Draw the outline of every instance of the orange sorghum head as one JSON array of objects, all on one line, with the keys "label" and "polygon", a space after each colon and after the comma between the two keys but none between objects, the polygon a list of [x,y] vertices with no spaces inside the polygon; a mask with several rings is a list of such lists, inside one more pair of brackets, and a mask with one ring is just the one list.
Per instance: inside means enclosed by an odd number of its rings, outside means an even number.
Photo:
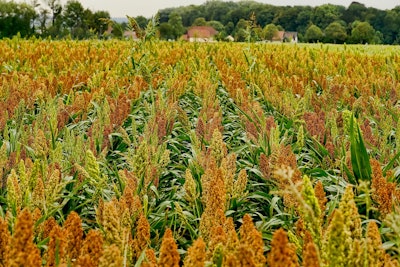
[{"label": "orange sorghum head", "polygon": [[67,256],[70,260],[78,258],[83,239],[83,235],[82,222],[78,214],[74,211],[72,211],[68,216],[66,221],[65,222],[63,227],[66,232],[67,240],[67,249],[66,247]]},{"label": "orange sorghum head", "polygon": [[159,267],[179,267],[180,257],[179,253],[178,252],[177,245],[173,237],[171,229],[167,229],[163,237],[161,246],[158,264]]}]

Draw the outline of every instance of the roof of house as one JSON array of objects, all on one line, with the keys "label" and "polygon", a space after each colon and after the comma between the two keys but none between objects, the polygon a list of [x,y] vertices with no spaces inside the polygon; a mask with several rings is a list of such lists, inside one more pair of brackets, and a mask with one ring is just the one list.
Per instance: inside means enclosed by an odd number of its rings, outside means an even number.
[{"label": "roof of house", "polygon": [[190,38],[210,38],[214,36],[218,33],[213,27],[209,26],[194,26],[188,29],[187,37]]},{"label": "roof of house", "polygon": [[278,33],[277,31],[272,39],[274,41],[281,41],[285,38],[284,37],[285,32],[283,31],[278,31]]},{"label": "roof of house", "polygon": [[272,39],[274,41],[282,41],[286,39],[295,39],[297,37],[298,33],[296,32],[292,32],[278,31]]},{"label": "roof of house", "polygon": [[284,32],[284,34],[283,38],[293,39],[298,36],[296,35],[299,33],[295,32]]},{"label": "roof of house", "polygon": [[136,32],[127,30],[128,31],[124,31],[123,34],[123,36],[127,38],[137,39],[138,38]]}]

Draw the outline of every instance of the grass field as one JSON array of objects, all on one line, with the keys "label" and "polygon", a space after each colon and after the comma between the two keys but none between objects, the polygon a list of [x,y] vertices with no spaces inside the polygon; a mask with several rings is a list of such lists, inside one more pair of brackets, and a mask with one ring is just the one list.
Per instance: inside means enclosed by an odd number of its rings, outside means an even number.
[{"label": "grass field", "polygon": [[0,266],[294,266],[397,266],[400,258],[400,193],[398,186],[400,175],[400,46],[377,46],[221,43],[203,44],[174,42],[76,41],[24,40],[16,38],[0,41],[0,179]]}]

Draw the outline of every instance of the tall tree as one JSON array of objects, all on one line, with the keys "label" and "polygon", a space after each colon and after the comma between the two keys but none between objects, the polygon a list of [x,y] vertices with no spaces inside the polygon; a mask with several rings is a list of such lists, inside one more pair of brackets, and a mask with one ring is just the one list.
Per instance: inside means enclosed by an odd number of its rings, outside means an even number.
[{"label": "tall tree", "polygon": [[332,22],[326,27],[325,32],[325,39],[327,42],[334,43],[343,43],[346,41],[347,37],[346,28],[341,23],[337,22]]},{"label": "tall tree", "polygon": [[321,28],[325,28],[331,23],[336,21],[340,19],[342,12],[346,9],[342,6],[340,6],[329,4],[325,4],[320,6],[315,7],[312,19],[312,22],[316,25]]},{"label": "tall tree", "polygon": [[353,28],[351,32],[351,38],[352,42],[357,43],[365,44],[366,43],[373,43],[374,41],[375,35],[375,31],[373,27],[367,22],[361,22],[357,21],[353,23]]},{"label": "tall tree", "polygon": [[69,0],[66,5],[63,13],[64,21],[65,25],[69,28],[71,35],[74,38],[81,38],[85,37],[86,33],[85,32],[85,26],[88,26],[84,24],[85,15],[88,16],[88,14],[85,14],[85,10],[81,3],[79,1],[73,0]]},{"label": "tall tree", "polygon": [[265,26],[263,30],[263,36],[265,39],[266,40],[272,41],[273,37],[277,34],[278,30],[277,26],[274,24],[269,24]]},{"label": "tall tree", "polygon": [[88,25],[87,26],[83,28],[87,28],[93,31],[93,33],[97,35],[98,37],[102,37],[105,32],[107,31],[110,19],[110,15],[109,12],[105,11],[97,11],[93,13],[89,12],[89,10],[86,10],[85,13],[84,23]]},{"label": "tall tree", "polygon": [[364,21],[367,14],[368,10],[364,4],[357,2],[352,2],[347,9],[343,12],[342,19],[343,20],[348,24],[349,24],[357,20]]},{"label": "tall tree", "polygon": [[181,37],[185,30],[182,23],[182,18],[178,13],[174,12],[173,11],[170,15],[168,22],[171,25],[172,29],[172,35],[175,40]]},{"label": "tall tree", "polygon": [[36,17],[36,13],[32,6],[25,3],[16,3],[12,1],[11,2],[0,0],[0,38],[11,37],[19,33],[23,37],[27,37],[33,34],[33,30],[32,23],[35,17]]},{"label": "tall tree", "polygon": [[315,43],[323,40],[324,35],[322,31],[319,27],[315,25],[311,25],[311,26],[307,28],[304,38],[306,39],[306,41]]},{"label": "tall tree", "polygon": [[198,17],[200,18],[196,18],[193,23],[192,26],[206,26],[207,24],[207,22],[204,17]]}]

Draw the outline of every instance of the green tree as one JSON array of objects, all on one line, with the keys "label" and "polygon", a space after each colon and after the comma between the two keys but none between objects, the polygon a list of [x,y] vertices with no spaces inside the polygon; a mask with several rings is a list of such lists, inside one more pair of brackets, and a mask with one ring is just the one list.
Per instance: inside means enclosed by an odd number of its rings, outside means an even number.
[{"label": "green tree", "polygon": [[149,21],[148,19],[143,16],[138,16],[136,17],[135,18],[135,19],[137,23],[141,29],[145,29]]},{"label": "green tree", "polygon": [[233,21],[232,23],[231,21],[227,23],[224,28],[225,28],[225,33],[226,31],[227,35],[232,35],[235,29],[235,24],[234,26]]},{"label": "green tree", "polygon": [[221,22],[213,20],[213,21],[206,22],[208,23],[205,25],[209,26],[213,27],[213,28],[219,32],[220,32],[224,31],[224,27],[225,28],[223,24]]},{"label": "green tree", "polygon": [[343,12],[342,19],[348,24],[349,24],[357,20],[364,20],[368,10],[365,5],[358,2],[352,2],[347,9]]},{"label": "green tree", "polygon": [[0,38],[11,37],[19,33],[23,37],[31,36],[34,32],[33,30],[32,23],[34,19],[37,15],[33,7],[25,3],[21,3],[9,2],[2,0],[0,0]]},{"label": "green tree", "polygon": [[315,25],[312,25],[307,28],[304,38],[306,39],[306,41],[315,43],[316,42],[322,41],[324,35],[322,31],[319,27]]},{"label": "green tree", "polygon": [[185,29],[182,23],[182,18],[178,13],[174,12],[173,11],[170,15],[168,22],[170,25],[172,29],[172,38],[170,39],[179,39],[182,35],[184,33]]},{"label": "green tree", "polygon": [[207,24],[207,22],[204,17],[198,17],[200,18],[196,18],[193,23],[192,26],[206,26]]},{"label": "green tree", "polygon": [[278,30],[277,26],[274,24],[269,24],[265,26],[262,33],[264,39],[267,40],[272,41],[273,37],[277,34]]},{"label": "green tree", "polygon": [[375,31],[373,27],[367,22],[361,22],[357,21],[353,23],[353,28],[351,32],[351,39],[353,43],[363,43],[361,44],[368,43],[373,43],[375,38]]},{"label": "green tree", "polygon": [[312,18],[312,22],[316,25],[322,29],[326,28],[329,24],[338,20],[339,20],[342,14],[345,9],[343,6],[339,6],[330,4],[323,4],[325,5],[317,6],[314,10],[314,12]]},{"label": "green tree", "polygon": [[335,43],[343,43],[346,41],[347,37],[346,29],[341,23],[337,22],[332,22],[326,27],[325,32],[325,38],[326,42]]},{"label": "green tree", "polygon": [[116,38],[121,39],[123,36],[124,31],[126,27],[126,24],[124,27],[124,24],[120,23],[118,23],[114,21],[113,23],[113,27],[111,33],[114,38]]},{"label": "green tree", "polygon": [[164,22],[159,25],[159,30],[160,38],[166,40],[175,38],[174,37],[174,30],[171,25],[167,22]]},{"label": "green tree", "polygon": [[93,13],[89,12],[89,10],[85,10],[85,15],[84,24],[86,24],[84,28],[88,28],[93,31],[93,33],[97,35],[99,38],[103,36],[106,31],[107,31],[110,20],[110,16],[109,12],[105,11],[97,11]]},{"label": "green tree", "polygon": [[249,35],[248,29],[249,27],[249,21],[248,21],[244,19],[240,19],[235,28],[235,32],[234,36],[236,41],[242,42],[246,41]]},{"label": "green tree", "polygon": [[70,31],[70,33],[72,38],[77,38],[82,39],[85,35],[84,22],[85,14],[85,10],[80,2],[75,0],[69,0],[65,6],[63,13],[64,22],[67,28],[68,27]]}]

